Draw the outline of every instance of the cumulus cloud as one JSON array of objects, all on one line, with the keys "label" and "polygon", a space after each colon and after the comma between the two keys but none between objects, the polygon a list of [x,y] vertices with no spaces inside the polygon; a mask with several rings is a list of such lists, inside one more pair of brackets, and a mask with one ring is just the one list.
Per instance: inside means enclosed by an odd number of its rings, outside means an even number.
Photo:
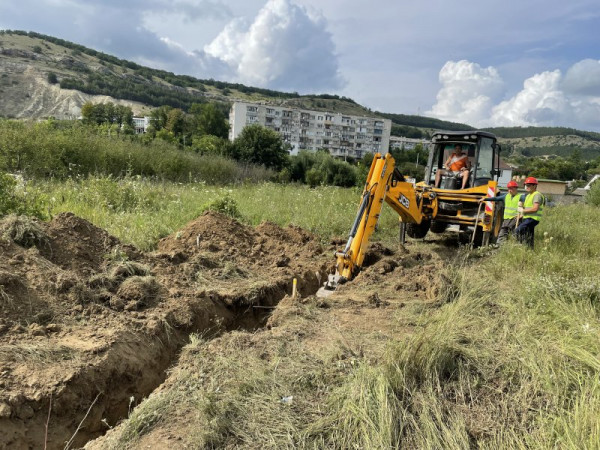
[{"label": "cumulus cloud", "polygon": [[440,72],[440,80],[442,87],[437,96],[437,102],[428,113],[441,119],[467,123],[476,126],[566,126],[598,130],[600,113],[600,61],[586,59],[579,62],[570,67],[564,76],[559,69],[536,74],[525,80],[522,89],[511,98],[496,103],[492,100],[501,92],[502,80],[495,68],[491,67],[483,69],[475,63],[464,61],[446,63]]},{"label": "cumulus cloud", "polygon": [[586,59],[578,62],[568,69],[563,80],[562,87],[565,92],[570,94],[600,97],[600,60]]},{"label": "cumulus cloud", "polygon": [[501,126],[512,126],[546,124],[556,123],[570,108],[569,102],[559,87],[561,79],[561,74],[559,69],[551,72],[547,71],[533,76],[526,80],[523,85],[523,89],[512,98],[499,104],[493,108],[491,116],[491,123]]},{"label": "cumulus cloud", "polygon": [[457,62],[449,61],[444,65],[439,74],[439,81],[443,85],[437,96],[437,102],[427,114],[446,120],[470,123],[476,122],[489,113],[494,101],[502,93],[503,81],[494,67],[483,68],[477,63],[462,60]]},{"label": "cumulus cloud", "polygon": [[211,43],[203,48],[205,55],[226,63],[230,68],[235,79],[243,83],[279,89],[300,91],[339,88],[342,84],[333,42],[324,18],[316,15],[288,0],[269,0],[259,12],[251,24],[239,18],[231,21]]}]

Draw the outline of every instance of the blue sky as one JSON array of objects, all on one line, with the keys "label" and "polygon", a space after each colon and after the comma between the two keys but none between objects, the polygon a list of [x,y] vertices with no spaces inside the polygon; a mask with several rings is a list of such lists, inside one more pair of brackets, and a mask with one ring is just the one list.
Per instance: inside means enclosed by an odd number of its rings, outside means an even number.
[{"label": "blue sky", "polygon": [[374,110],[397,113],[425,115],[482,126],[553,125],[600,131],[600,0],[533,0],[517,2],[494,0],[423,0],[416,2],[385,0],[161,0],[19,0],[0,0],[0,28],[31,30],[69,40],[143,64],[201,78],[211,78],[300,93],[333,93],[350,97]]}]

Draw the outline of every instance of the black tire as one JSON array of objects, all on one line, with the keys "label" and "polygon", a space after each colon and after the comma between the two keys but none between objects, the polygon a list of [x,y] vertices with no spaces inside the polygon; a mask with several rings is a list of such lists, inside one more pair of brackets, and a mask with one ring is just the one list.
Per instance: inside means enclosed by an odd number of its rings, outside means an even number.
[{"label": "black tire", "polygon": [[408,236],[414,239],[420,239],[424,238],[427,234],[431,225],[431,220],[422,220],[421,224],[411,223],[407,223],[406,228],[406,232]]},{"label": "black tire", "polygon": [[481,226],[477,226],[475,233],[474,240],[471,233],[469,233],[469,243],[472,240],[474,248],[481,247],[484,240],[484,235],[490,232],[483,232],[483,230]]},{"label": "black tire", "polygon": [[446,229],[448,224],[434,220],[431,224],[430,229],[431,232],[436,233],[443,233]]}]

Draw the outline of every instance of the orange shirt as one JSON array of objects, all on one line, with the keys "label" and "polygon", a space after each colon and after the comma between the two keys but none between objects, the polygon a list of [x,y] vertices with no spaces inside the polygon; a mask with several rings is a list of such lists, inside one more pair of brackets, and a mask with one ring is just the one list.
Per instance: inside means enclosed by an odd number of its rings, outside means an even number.
[{"label": "orange shirt", "polygon": [[460,155],[456,154],[457,153],[452,153],[450,160],[449,168],[450,170],[455,172],[460,171],[463,167],[467,167],[468,156],[464,153]]}]

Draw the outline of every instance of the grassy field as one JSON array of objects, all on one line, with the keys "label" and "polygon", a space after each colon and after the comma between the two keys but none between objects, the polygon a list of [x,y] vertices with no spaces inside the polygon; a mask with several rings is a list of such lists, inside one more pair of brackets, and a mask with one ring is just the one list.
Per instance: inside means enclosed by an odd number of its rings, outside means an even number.
[{"label": "grassy field", "polygon": [[[586,204],[548,208],[538,229],[535,251],[510,242],[498,250],[474,251],[448,269],[448,288],[431,309],[410,319],[418,323],[417,331],[402,341],[388,343],[384,357],[376,361],[360,357],[345,377],[329,380],[325,410],[319,410],[318,421],[300,409],[291,412],[289,417],[277,417],[280,434],[269,437],[269,446],[276,448],[303,446],[314,448],[490,448],[600,448],[600,280],[600,209]],[[34,190],[44,193],[50,214],[71,210],[122,239],[145,249],[152,249],[160,237],[173,232],[198,215],[211,202],[225,198],[235,199],[243,221],[253,225],[267,219],[282,225],[292,223],[318,233],[324,240],[347,233],[355,214],[359,197],[358,190],[266,184],[221,188],[190,184],[152,184],[137,180],[94,179],[80,182],[35,184]],[[246,390],[239,390],[228,401],[248,423],[240,424],[228,420],[231,409],[209,408],[221,435],[245,433],[244,439],[252,440],[265,430],[254,421]],[[247,371],[247,361],[227,376],[243,378],[261,397],[270,387],[268,370]],[[392,243],[397,235],[396,216],[385,207],[376,239]],[[150,398],[132,417],[136,440],[145,413],[155,411]],[[328,373],[313,367],[308,391]],[[296,355],[299,367],[293,370],[303,371],[301,355]],[[290,372],[290,383],[297,383],[297,376]],[[192,350],[201,344],[192,341]]]},{"label": "grassy field", "polygon": [[[600,448],[600,320],[598,303],[600,299],[600,231],[596,225],[600,218],[599,208],[576,205],[549,210],[540,226],[535,252],[512,242],[487,256],[475,253],[467,263],[449,272],[453,287],[450,299],[440,299],[443,306],[421,319],[421,329],[406,342],[390,345],[386,360],[374,367],[364,364],[338,389],[330,419],[319,431],[344,447],[375,448],[374,442],[385,443],[384,447],[431,448],[558,448],[587,449]],[[366,421],[361,418],[383,417],[387,420]]]},{"label": "grassy field", "polygon": [[[346,189],[334,187],[318,187],[313,189],[303,185],[251,184],[235,187],[218,187],[201,184],[159,183],[133,179],[116,180],[109,178],[95,178],[78,181],[58,182],[46,181],[36,183],[31,189],[43,196],[47,211],[52,215],[69,211],[92,222],[127,243],[133,244],[144,250],[152,250],[160,238],[174,232],[203,212],[210,203],[228,198],[233,199],[237,205],[243,222],[254,225],[266,220],[282,225],[293,224],[317,233],[325,240],[335,236],[347,236],[358,207],[360,192],[356,189]],[[397,215],[385,207],[380,223],[380,232],[376,234],[375,239],[390,239],[398,234]]]}]

